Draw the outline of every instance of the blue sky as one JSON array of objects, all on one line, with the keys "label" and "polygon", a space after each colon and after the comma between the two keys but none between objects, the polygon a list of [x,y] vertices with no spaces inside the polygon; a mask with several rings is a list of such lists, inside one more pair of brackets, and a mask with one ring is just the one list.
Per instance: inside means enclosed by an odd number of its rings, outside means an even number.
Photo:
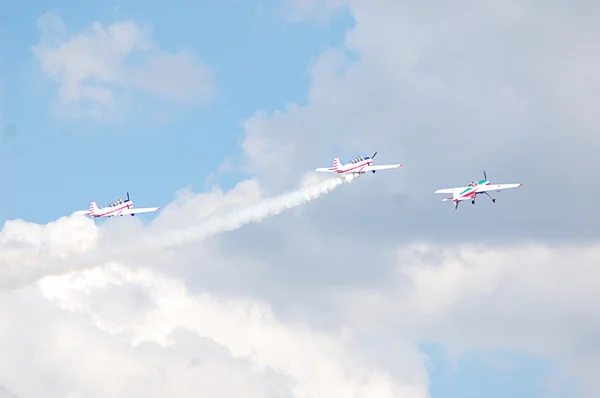
[{"label": "blue sky", "polygon": [[[543,358],[518,354],[501,350],[474,350],[463,354],[458,360],[453,360],[441,345],[431,342],[421,343],[421,350],[429,356],[430,360],[429,368],[431,380],[430,390],[432,397],[457,398],[478,398],[484,396],[488,398],[521,397],[541,398],[546,397],[567,398],[572,392],[572,385],[565,384],[565,380],[560,377],[552,363]],[[570,388],[565,391],[565,385]]]},{"label": "blue sky", "polygon": [[[199,2],[187,1],[172,5],[156,6],[139,0],[117,3],[59,1],[54,3],[30,2],[26,7],[13,2],[4,6],[6,17],[0,25],[0,75],[3,79],[2,108],[3,135],[0,142],[0,222],[18,218],[38,223],[46,223],[80,209],[86,209],[92,199],[104,204],[130,192],[137,206],[163,206],[172,200],[176,191],[189,186],[196,191],[207,189],[207,179],[226,158],[241,165],[239,142],[242,137],[241,123],[256,111],[282,109],[287,101],[303,102],[309,86],[308,66],[312,58],[331,45],[337,45],[353,22],[349,15],[340,12],[330,23],[286,22],[272,2]],[[146,112],[161,111],[166,119],[157,124],[141,111],[124,120],[113,122],[99,122],[91,120],[67,120],[54,117],[50,110],[58,86],[46,77],[33,57],[31,47],[41,39],[35,23],[42,14],[56,10],[73,35],[97,21],[105,25],[127,19],[152,26],[152,38],[165,50],[174,51],[184,47],[194,50],[210,68],[215,89],[214,99],[207,105],[182,105],[145,97],[135,98]],[[510,356],[511,367],[506,369],[489,362],[489,355],[503,357],[510,354],[496,352],[467,356],[461,360],[457,369],[452,370],[439,347],[423,345],[423,350],[432,357],[431,388],[433,397],[446,398],[489,397],[549,397],[547,380],[555,376],[554,370],[548,361],[530,357]],[[230,172],[210,181],[228,189],[245,175]]]},{"label": "blue sky", "polygon": [[[11,39],[4,45],[0,72],[6,81],[3,102],[5,122],[17,127],[17,137],[3,139],[1,167],[15,172],[2,174],[3,193],[0,220],[20,218],[36,222],[48,222],[79,208],[85,209],[91,199],[106,203],[129,192],[138,205],[159,206],[169,202],[177,190],[189,186],[196,190],[204,188],[206,177],[226,159],[237,162],[240,155],[238,144],[242,137],[241,123],[256,111],[277,109],[289,101],[303,101],[308,82],[307,63],[324,46],[338,43],[352,21],[342,14],[330,24],[313,25],[304,23],[288,24],[277,16],[277,9],[268,9],[261,15],[256,4],[249,3],[233,6],[214,1],[202,3],[188,2],[179,8],[148,6],[143,2],[122,2],[116,11],[115,4],[58,2],[49,8],[38,2],[26,7],[9,4],[8,23],[2,24],[2,37]],[[138,116],[116,123],[99,123],[87,120],[81,121],[57,120],[48,111],[57,86],[42,76],[32,56],[31,47],[41,39],[34,21],[43,14],[55,9],[73,34],[97,21],[107,25],[117,20],[129,19],[152,26],[154,39],[163,49],[175,51],[182,47],[193,48],[212,71],[216,95],[210,104],[202,106],[179,106],[143,100],[147,106],[167,109],[168,122],[156,125]],[[222,176],[218,182],[226,189],[240,178],[234,174]],[[44,205],[38,205],[41,197]]]}]

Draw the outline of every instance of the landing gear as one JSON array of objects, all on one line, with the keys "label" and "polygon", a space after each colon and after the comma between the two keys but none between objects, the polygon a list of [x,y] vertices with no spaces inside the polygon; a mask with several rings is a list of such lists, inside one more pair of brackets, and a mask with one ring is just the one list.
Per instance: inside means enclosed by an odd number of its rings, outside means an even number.
[{"label": "landing gear", "polygon": [[474,205],[475,204],[475,200],[473,200],[470,202]]},{"label": "landing gear", "polygon": [[131,214],[131,216],[134,216],[136,214]]},{"label": "landing gear", "polygon": [[491,196],[488,192],[484,192],[492,201],[494,204],[496,201],[496,199]]},{"label": "landing gear", "polygon": [[375,174],[376,172],[376,170],[372,170],[372,173]]}]

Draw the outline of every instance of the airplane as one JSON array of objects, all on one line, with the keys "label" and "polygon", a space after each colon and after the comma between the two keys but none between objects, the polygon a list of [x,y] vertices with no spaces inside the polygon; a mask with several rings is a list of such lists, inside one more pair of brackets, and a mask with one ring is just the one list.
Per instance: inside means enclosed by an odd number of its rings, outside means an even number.
[{"label": "airplane", "polygon": [[105,207],[99,209],[95,201],[91,201],[89,210],[77,211],[73,214],[88,215],[92,218],[108,217],[128,215],[134,216],[136,214],[158,211],[161,207],[145,208],[138,208],[134,209],[134,204],[130,199],[129,192],[127,192],[127,199],[125,200],[118,199],[110,203]]},{"label": "airplane", "polygon": [[461,201],[470,200],[473,205],[475,204],[476,195],[484,194],[491,198],[491,199],[494,204],[497,200],[488,193],[491,191],[500,191],[505,189],[521,187],[523,183],[505,184],[491,184],[487,177],[486,172],[483,170],[484,179],[479,181],[474,181],[466,187],[459,187],[437,190],[433,193],[451,193],[453,197],[448,197],[441,200],[446,201],[452,200],[455,205],[455,209],[457,209]]},{"label": "airplane", "polygon": [[352,174],[357,177],[370,171],[374,173],[379,170],[398,168],[402,166],[402,164],[384,165],[373,166],[373,160],[377,153],[376,151],[371,157],[365,157],[359,156],[352,159],[348,164],[341,164],[339,157],[336,156],[333,161],[333,167],[314,169],[318,172],[331,172],[340,175]]}]

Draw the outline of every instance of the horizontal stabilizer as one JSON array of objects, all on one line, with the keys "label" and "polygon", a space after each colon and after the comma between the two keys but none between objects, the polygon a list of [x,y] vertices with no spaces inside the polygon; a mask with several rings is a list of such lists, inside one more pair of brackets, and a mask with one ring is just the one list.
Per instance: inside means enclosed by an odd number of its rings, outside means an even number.
[{"label": "horizontal stabilizer", "polygon": [[75,212],[71,214],[74,215],[85,215],[90,214],[90,211],[88,210],[81,210],[79,211],[75,211]]}]

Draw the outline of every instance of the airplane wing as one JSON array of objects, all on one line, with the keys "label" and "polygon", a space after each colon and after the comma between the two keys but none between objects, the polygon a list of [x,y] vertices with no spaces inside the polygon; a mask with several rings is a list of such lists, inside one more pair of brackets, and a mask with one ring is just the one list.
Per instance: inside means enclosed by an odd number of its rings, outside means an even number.
[{"label": "airplane wing", "polygon": [[320,172],[334,172],[334,168],[332,167],[328,167],[330,168],[319,168],[315,169],[315,171]]},{"label": "airplane wing", "polygon": [[390,169],[398,168],[402,166],[404,164],[395,164],[391,165],[385,165],[369,166],[363,169],[363,171],[367,172],[370,171],[374,171]]},{"label": "airplane wing", "polygon": [[455,188],[439,189],[434,192],[435,193],[452,194],[455,190],[459,190],[460,193],[469,187],[457,187]]},{"label": "airplane wing", "polygon": [[476,191],[480,192],[499,191],[500,191],[504,189],[515,188],[522,186],[522,183],[517,183],[513,184],[492,184],[481,187]]},{"label": "airplane wing", "polygon": [[144,213],[152,212],[157,211],[161,208],[159,207],[155,207],[153,208],[137,208],[125,209],[119,214],[122,215],[126,215]]}]

